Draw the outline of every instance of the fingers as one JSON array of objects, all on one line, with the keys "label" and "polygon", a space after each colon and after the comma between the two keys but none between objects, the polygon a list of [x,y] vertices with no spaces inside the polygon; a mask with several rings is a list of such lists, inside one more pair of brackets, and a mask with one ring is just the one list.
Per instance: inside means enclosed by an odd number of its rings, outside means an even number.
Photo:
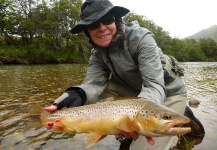
[{"label": "fingers", "polygon": [[52,106],[45,107],[44,109],[49,112],[53,112],[57,110],[57,106],[56,105],[52,105]]},{"label": "fingers", "polygon": [[126,138],[132,138],[133,140],[137,140],[139,136],[140,135],[136,132],[123,132],[123,134],[124,134]]},{"label": "fingers", "polygon": [[[127,138],[132,138],[134,141],[138,139],[139,135],[137,132],[128,132],[130,133],[124,132],[124,134],[126,137]],[[155,142],[153,138],[148,136],[145,136],[147,140],[147,141],[150,145],[154,145]]]},{"label": "fingers", "polygon": [[147,141],[150,145],[154,145],[155,142],[153,138],[148,136],[146,136]]},{"label": "fingers", "polygon": [[[133,140],[137,140],[139,136],[140,135],[136,132],[125,132],[123,131],[124,136],[127,138],[132,138]],[[116,134],[115,137],[117,139],[119,139],[121,136],[121,134]]]},{"label": "fingers", "polygon": [[46,127],[47,129],[51,129],[53,127],[53,123],[51,122],[47,122]]},{"label": "fingers", "polygon": [[46,123],[46,127],[47,129],[51,129],[55,123],[59,123],[61,121],[58,119],[56,119],[53,124],[53,122],[48,122]]},{"label": "fingers", "polygon": [[[46,107],[43,109],[49,112],[53,112],[57,110],[57,106],[55,105],[50,106]],[[54,123],[52,122],[47,122],[46,124],[46,128],[49,129],[51,129],[53,127]]]},{"label": "fingers", "polygon": [[121,134],[116,134],[115,137],[115,139],[119,139],[121,136]]},{"label": "fingers", "polygon": [[[124,136],[127,138],[132,138],[134,141],[138,139],[139,135],[137,132],[125,132],[123,131]],[[148,136],[146,136],[144,137],[148,140],[147,141],[150,145],[154,145],[155,142],[153,138]],[[115,137],[117,140],[121,137],[121,134],[116,134]]]}]

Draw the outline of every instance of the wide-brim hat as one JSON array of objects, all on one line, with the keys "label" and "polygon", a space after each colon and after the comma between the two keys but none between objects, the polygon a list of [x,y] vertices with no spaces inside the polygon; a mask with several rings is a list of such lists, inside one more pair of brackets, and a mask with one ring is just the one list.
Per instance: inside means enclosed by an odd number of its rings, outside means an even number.
[{"label": "wide-brim hat", "polygon": [[98,20],[108,13],[111,13],[116,18],[120,18],[126,15],[129,11],[127,8],[122,7],[118,6],[114,6],[109,0],[86,0],[83,4],[81,8],[81,10],[80,21],[76,24],[74,28],[71,29],[71,33],[75,34],[76,33],[82,32],[86,26]]}]

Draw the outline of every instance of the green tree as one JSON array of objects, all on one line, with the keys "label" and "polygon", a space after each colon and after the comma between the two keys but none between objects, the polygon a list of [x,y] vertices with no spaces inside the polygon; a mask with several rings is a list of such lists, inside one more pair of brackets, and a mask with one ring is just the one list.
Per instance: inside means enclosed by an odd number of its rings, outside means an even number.
[{"label": "green tree", "polygon": [[44,15],[40,17],[42,17],[47,16],[44,18],[46,18],[43,22],[43,26],[47,26],[46,27],[44,31],[50,47],[50,50],[55,51],[56,51],[64,47],[67,49],[69,48],[70,44],[73,44],[73,42],[69,43],[71,38],[73,39],[71,34],[70,31],[71,27],[75,25],[75,24],[79,18],[80,13],[80,9],[79,9],[83,1],[79,0],[58,0],[60,1],[55,0],[51,5],[51,9],[46,11]]},{"label": "green tree", "polygon": [[16,13],[14,13],[15,7],[12,0],[0,0],[0,35],[4,36],[4,42],[9,45],[12,44],[17,46],[18,45],[16,41],[14,39],[14,34],[16,34],[15,25],[16,27]]},{"label": "green tree", "polygon": [[21,37],[23,46],[24,45],[28,45],[32,43],[33,43],[33,38],[35,34],[35,26],[33,18],[33,11],[37,6],[37,0],[14,0],[14,4],[16,7],[15,14],[16,12],[17,16],[15,19],[17,22],[16,28],[17,32],[17,34]]},{"label": "green tree", "polygon": [[203,38],[199,40],[199,43],[202,50],[205,54],[206,56],[212,60],[216,60],[217,56],[217,44],[214,40],[210,38],[206,39]]},{"label": "green tree", "polygon": [[201,61],[206,59],[206,57],[199,44],[196,40],[192,39],[187,39],[186,41],[187,45],[186,43],[186,48],[188,52],[189,60],[192,61]]},{"label": "green tree", "polygon": [[38,4],[36,8],[34,10],[33,8],[32,15],[33,21],[35,25],[35,29],[34,42],[36,48],[38,48],[45,47],[49,42],[45,39],[47,39],[48,31],[50,30],[49,23],[50,25],[48,14],[51,13],[51,10],[48,5],[46,1],[41,2],[43,3]]},{"label": "green tree", "polygon": [[[80,13],[80,8],[82,4],[82,0],[9,0],[0,0],[0,46],[5,45],[9,47],[14,45],[18,55],[14,55],[14,47],[11,47],[11,53],[13,53],[12,57],[16,56],[19,57],[26,57],[35,60],[31,61],[36,63],[38,58],[46,58],[41,61],[46,60],[47,55],[50,55],[50,60],[58,59],[58,55],[61,53],[65,60],[69,60],[75,56],[80,58],[78,59],[88,58],[90,52],[91,46],[89,43],[88,39],[84,33],[74,34],[70,34],[70,29],[78,22]],[[169,54],[175,56],[180,61],[197,61],[208,60],[210,61],[217,60],[217,43],[211,39],[201,39],[199,42],[192,39],[185,39],[171,38],[168,32],[161,27],[157,25],[151,20],[148,19],[144,16],[132,12],[127,14],[123,19],[126,23],[131,22],[136,20],[140,26],[146,28],[152,32],[158,45],[165,54]],[[8,55],[10,52],[6,51]]]}]

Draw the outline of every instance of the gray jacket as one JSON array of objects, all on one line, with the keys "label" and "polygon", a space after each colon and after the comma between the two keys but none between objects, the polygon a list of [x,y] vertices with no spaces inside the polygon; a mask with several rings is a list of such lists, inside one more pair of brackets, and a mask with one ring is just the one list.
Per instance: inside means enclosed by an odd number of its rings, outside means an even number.
[{"label": "gray jacket", "polygon": [[108,48],[96,47],[92,50],[92,54],[89,60],[86,77],[82,84],[78,86],[84,90],[86,94],[87,98],[86,103],[96,103],[99,96],[104,91],[109,80],[110,73],[112,75],[111,81],[112,80],[130,88],[133,90],[138,91],[138,97],[142,97],[146,98],[151,99],[159,103],[163,103],[166,96],[169,96],[186,93],[186,89],[182,80],[179,76],[173,69],[175,67],[171,62],[170,58],[165,56],[157,45],[153,37],[153,34],[148,30],[144,28],[141,28],[137,22],[132,22],[128,24],[123,24],[122,28],[125,33],[124,40],[125,41],[121,40],[121,35],[117,34],[113,40]]}]

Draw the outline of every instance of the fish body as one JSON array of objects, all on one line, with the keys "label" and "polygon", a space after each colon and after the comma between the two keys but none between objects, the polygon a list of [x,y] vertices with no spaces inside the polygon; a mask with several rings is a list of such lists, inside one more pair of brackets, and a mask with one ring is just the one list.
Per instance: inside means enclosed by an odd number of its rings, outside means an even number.
[{"label": "fish body", "polygon": [[40,106],[34,105],[32,107],[32,115],[35,116],[39,115],[40,123],[45,126],[47,122],[54,122],[59,119],[59,122],[55,122],[51,130],[55,132],[66,132],[85,133],[89,133],[87,140],[88,146],[89,147],[107,135],[112,135],[121,133],[122,131],[129,132],[136,132],[141,135],[149,136],[153,137],[164,136],[170,136],[186,134],[192,130],[188,127],[179,127],[180,125],[185,124],[190,122],[190,119],[164,106],[147,99],[141,98],[121,98],[110,101],[106,101],[93,104],[70,108],[56,111],[55,113],[50,113],[43,110]]}]

